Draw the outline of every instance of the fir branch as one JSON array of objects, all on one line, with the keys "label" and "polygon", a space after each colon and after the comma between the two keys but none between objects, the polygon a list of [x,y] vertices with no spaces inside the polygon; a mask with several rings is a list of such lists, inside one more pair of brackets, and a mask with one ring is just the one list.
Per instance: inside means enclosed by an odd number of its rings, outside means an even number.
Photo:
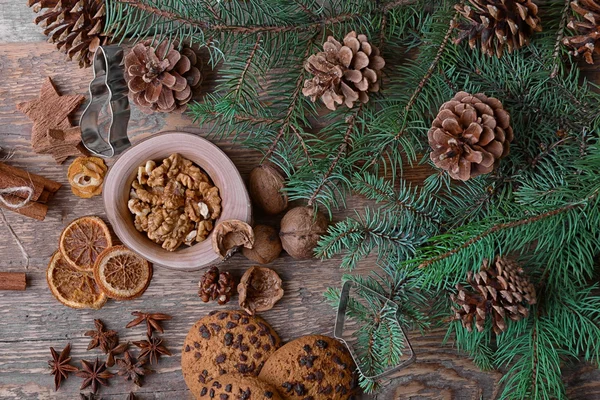
[{"label": "fir branch", "polygon": [[534,216],[509,222],[499,223],[491,227],[478,235],[473,237],[465,242],[461,245],[423,262],[419,266],[419,268],[425,268],[456,254],[469,247],[488,236],[502,230],[506,230],[535,223],[545,219],[551,217],[564,213],[573,209],[583,207],[589,201],[593,199],[597,196],[597,192],[596,192],[585,199],[584,200],[576,203],[572,203]]},{"label": "fir branch", "polygon": [[557,32],[556,41],[554,47],[554,51],[552,56],[553,60],[553,67],[549,78],[555,78],[559,71],[560,64],[559,62],[560,52],[562,45],[562,41],[566,27],[568,18],[568,14],[570,10],[570,6],[571,0],[565,0],[565,4],[562,11],[562,15],[559,28]]},{"label": "fir branch", "polygon": [[406,116],[411,108],[413,107],[417,98],[421,93],[436,69],[445,50],[452,33],[456,27],[456,20],[459,14],[456,12],[450,21],[448,29],[439,47],[436,55],[432,61],[426,73],[421,80],[412,95],[405,108],[405,117],[402,129],[398,133],[395,138],[397,140],[400,136],[404,135],[404,129],[406,125]]},{"label": "fir branch", "polygon": [[176,13],[158,8],[160,7],[147,4],[140,0],[114,0],[118,3],[125,4],[135,9],[138,9],[146,13],[160,17],[170,21],[181,23],[202,29],[204,31],[211,31],[215,33],[227,32],[243,35],[249,35],[261,33],[269,33],[280,34],[292,32],[314,32],[320,30],[325,26],[338,24],[352,21],[362,17],[359,13],[352,14],[348,13],[344,13],[331,17],[325,18],[317,22],[309,24],[288,25],[278,26],[273,25],[271,26],[248,26],[236,25],[216,24],[191,18],[186,18]]},{"label": "fir branch", "polygon": [[438,204],[430,192],[424,189],[420,193],[416,190],[412,190],[411,186],[400,180],[399,188],[396,192],[390,181],[371,173],[364,172],[362,173],[355,173],[353,181],[353,188],[357,193],[365,196],[399,212],[406,212],[410,215],[420,224],[428,225],[427,230],[435,230],[441,228],[441,218],[439,213],[437,212]]},{"label": "fir branch", "polygon": [[340,144],[336,155],[332,161],[328,169],[322,177],[320,182],[308,200],[307,205],[312,206],[317,198],[317,197],[327,182],[342,157],[346,152],[350,144],[350,137],[352,132],[353,132],[356,120],[362,109],[363,105],[362,102],[358,108],[357,112],[353,115],[346,118],[347,128],[342,141]]},{"label": "fir branch", "polygon": [[[285,116],[282,120],[282,122],[277,134],[264,156],[265,161],[270,158],[274,152],[277,146],[285,134],[286,132],[286,128],[290,125],[294,111],[303,87],[305,73],[304,66],[304,62],[308,57],[317,38],[318,34],[315,34],[308,40],[307,45],[302,57],[302,68],[295,82],[294,89],[290,98],[289,104],[287,108]],[[301,142],[304,149],[306,145],[302,139]]]},{"label": "fir branch", "polygon": [[235,98],[239,103],[243,90],[244,82],[245,82],[248,72],[256,54],[261,44],[262,36],[261,34],[258,34],[254,45],[248,56],[244,66],[240,75],[238,79],[238,82],[233,90],[235,94]]},{"label": "fir branch", "polygon": [[354,269],[360,261],[376,250],[378,263],[385,263],[390,257],[394,260],[403,260],[414,255],[415,250],[425,239],[420,227],[392,210],[386,210],[380,209],[374,210],[366,208],[363,216],[357,215],[356,219],[348,218],[329,227],[327,233],[320,238],[315,252],[319,258],[330,258],[337,254],[343,254],[342,262],[339,267],[350,270]]}]

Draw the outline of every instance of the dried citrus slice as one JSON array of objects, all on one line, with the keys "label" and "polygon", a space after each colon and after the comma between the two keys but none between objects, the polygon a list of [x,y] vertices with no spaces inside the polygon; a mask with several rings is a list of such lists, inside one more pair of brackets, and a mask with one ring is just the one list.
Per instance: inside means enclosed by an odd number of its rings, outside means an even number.
[{"label": "dried citrus slice", "polygon": [[72,221],[63,231],[60,237],[59,248],[67,262],[76,268],[86,271],[92,271],[95,262],[99,254],[106,249],[112,246],[111,236],[107,226],[100,218],[93,216],[85,216]]},{"label": "dried citrus slice", "polygon": [[103,292],[109,297],[120,300],[129,300],[140,296],[147,288],[151,280],[153,271],[150,263],[135,253],[124,246],[114,246],[102,252],[98,257],[94,266],[94,277]]},{"label": "dried citrus slice", "polygon": [[46,274],[48,286],[55,298],[65,305],[77,309],[85,308],[100,309],[105,303],[107,298],[97,285],[91,272],[82,271],[74,267],[66,261],[63,255],[58,250],[52,257],[49,263]]}]

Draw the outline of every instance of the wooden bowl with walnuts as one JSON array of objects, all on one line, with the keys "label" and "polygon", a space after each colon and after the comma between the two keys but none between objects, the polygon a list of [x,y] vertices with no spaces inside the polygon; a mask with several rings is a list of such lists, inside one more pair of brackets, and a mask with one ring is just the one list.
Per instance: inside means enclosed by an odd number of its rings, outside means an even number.
[{"label": "wooden bowl with walnuts", "polygon": [[223,258],[212,249],[211,236],[218,222],[233,219],[250,223],[252,218],[250,200],[242,178],[232,161],[214,144],[194,134],[173,131],[155,135],[138,143],[120,156],[106,176],[103,191],[103,197],[106,213],[116,235],[126,246],[154,264],[172,269],[193,271],[219,262]]}]

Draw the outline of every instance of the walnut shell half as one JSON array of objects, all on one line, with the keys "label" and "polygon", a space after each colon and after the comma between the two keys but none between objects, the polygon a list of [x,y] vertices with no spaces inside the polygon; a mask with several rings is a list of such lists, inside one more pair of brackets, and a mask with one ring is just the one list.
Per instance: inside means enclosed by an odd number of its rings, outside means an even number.
[{"label": "walnut shell half", "polygon": [[276,302],[282,298],[284,294],[282,287],[282,281],[276,272],[266,267],[253,266],[244,273],[238,286],[239,304],[248,314],[253,315],[257,312],[266,311],[273,308]]},{"label": "walnut shell half", "polygon": [[251,249],[254,244],[254,234],[251,226],[240,220],[230,219],[232,220],[224,220],[215,226],[212,236],[212,246],[215,252],[225,259],[231,257],[240,246]]}]

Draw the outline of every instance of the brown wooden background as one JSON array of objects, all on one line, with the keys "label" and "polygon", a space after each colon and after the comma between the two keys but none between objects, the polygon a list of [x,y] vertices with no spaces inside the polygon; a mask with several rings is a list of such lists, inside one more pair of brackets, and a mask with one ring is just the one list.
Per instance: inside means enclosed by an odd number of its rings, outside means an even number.
[{"label": "brown wooden background", "polygon": [[[24,292],[0,292],[0,399],[78,399],[80,379],[72,375],[58,392],[54,393],[52,376],[48,374],[49,345],[60,349],[71,341],[73,360],[90,359],[101,355],[96,349],[86,353],[88,339],[82,333],[93,327],[93,318],[101,318],[112,329],[116,329],[124,340],[142,340],[144,328],[124,330],[132,311],[139,310],[170,313],[174,317],[166,326],[164,337],[174,356],[164,358],[141,389],[116,377],[109,388],[101,388],[100,395],[106,399],[124,399],[132,389],[143,399],[190,399],[180,371],[180,347],[190,326],[198,319],[219,306],[202,303],[196,294],[200,272],[182,273],[155,267],[153,282],[141,299],[127,302],[110,301],[100,311],[76,311],[63,306],[52,297],[45,282],[45,269],[50,256],[56,250],[59,234],[63,227],[76,217],[91,214],[104,216],[101,197],[85,200],[72,196],[66,180],[67,163],[58,167],[49,156],[35,155],[29,144],[31,124],[27,117],[15,110],[15,103],[35,98],[45,77],[51,76],[62,94],[87,94],[87,86],[91,78],[91,69],[81,70],[45,41],[40,29],[32,23],[33,14],[23,0],[0,0],[0,147],[14,152],[9,163],[61,182],[65,185],[51,202],[45,222],[30,220],[10,212],[5,212],[8,221],[31,258],[28,266],[7,226],[0,225],[0,271],[26,271],[28,276],[28,289]],[[498,395],[501,372],[481,372],[466,358],[449,346],[441,346],[444,330],[436,330],[423,337],[412,335],[418,361],[400,374],[377,399],[493,399]],[[286,341],[304,334],[332,334],[335,310],[324,302],[322,294],[328,286],[339,286],[342,273],[337,259],[324,262],[316,260],[298,262],[286,256],[272,264],[284,281],[286,294],[273,310],[263,314]],[[129,133],[134,142],[157,132],[176,129],[191,132],[203,133],[186,115],[144,115],[133,108]],[[600,372],[587,364],[565,369],[569,399],[600,399]],[[258,155],[225,142],[217,142],[219,146],[230,156],[245,178],[258,161]],[[252,264],[239,254],[224,266],[238,278]],[[336,220],[364,205],[364,200],[354,197],[348,201],[348,211],[336,213]],[[428,174],[425,168],[411,171],[411,178],[418,180]],[[588,74],[598,83],[600,74],[593,69]],[[364,262],[357,272],[367,272],[371,266]],[[278,219],[261,219],[276,226]],[[220,308],[234,308],[236,300]]]}]

